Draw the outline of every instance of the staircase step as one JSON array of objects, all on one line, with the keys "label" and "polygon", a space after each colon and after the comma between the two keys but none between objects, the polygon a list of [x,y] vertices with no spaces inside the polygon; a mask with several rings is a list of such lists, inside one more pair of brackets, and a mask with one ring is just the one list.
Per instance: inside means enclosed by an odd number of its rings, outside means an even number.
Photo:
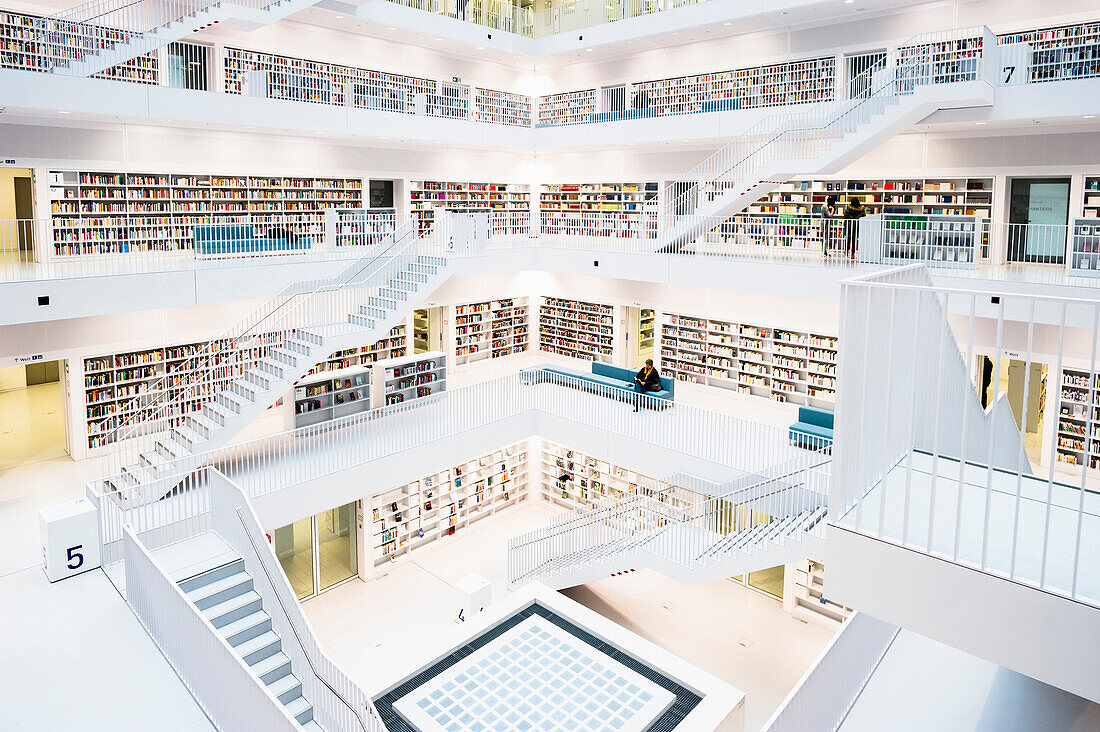
[{"label": "staircase step", "polygon": [[269,630],[257,636],[235,646],[235,650],[246,663],[251,666],[276,652],[281,651],[281,639],[274,631]]},{"label": "staircase step", "polygon": [[271,618],[263,609],[222,626],[218,630],[231,646],[237,647],[250,640],[271,630]]},{"label": "staircase step", "polygon": [[397,301],[392,299],[376,296],[370,296],[368,299],[368,305],[380,308],[386,311],[391,311],[397,308],[399,305]]},{"label": "staircase step", "polygon": [[224,427],[229,419],[237,415],[226,406],[213,401],[209,401],[203,404],[202,414],[216,423],[220,426]]},{"label": "staircase step", "polygon": [[239,377],[230,383],[229,389],[242,405],[244,405],[255,402],[257,396],[261,390],[254,384],[244,379],[244,377]]},{"label": "staircase step", "polygon": [[291,662],[289,657],[284,653],[280,651],[265,658],[250,666],[264,683],[269,685],[273,682],[291,673]]},{"label": "staircase step", "polygon": [[285,365],[271,358],[262,358],[257,361],[256,368],[263,373],[272,375],[279,378],[283,377],[287,368]]},{"label": "staircase step", "polygon": [[260,371],[255,366],[244,372],[243,377],[246,383],[257,387],[255,394],[269,389],[272,381],[271,375]]},{"label": "staircase step", "polygon": [[302,685],[299,679],[292,673],[288,673],[267,686],[271,692],[285,705],[302,696]]},{"label": "staircase step", "polygon": [[[388,311],[380,307],[371,305],[362,305],[359,309],[359,313],[364,316],[371,318],[385,318]],[[391,311],[397,308],[395,304],[394,308],[390,308]]]},{"label": "staircase step", "polygon": [[188,447],[191,452],[197,452],[200,447],[205,443],[210,442],[207,438],[190,428],[184,425],[178,425],[170,429],[170,433],[174,440]]},{"label": "staircase step", "polygon": [[190,598],[201,611],[249,591],[253,590],[253,581],[251,576],[243,570],[233,575],[228,576],[199,587],[187,593]]},{"label": "staircase step", "polygon": [[379,289],[379,295],[393,300],[406,301],[408,298],[408,294],[403,291],[388,287]]},{"label": "staircase step", "polygon": [[178,585],[185,594],[211,583],[236,574],[242,571],[244,566],[243,559],[235,560],[207,570],[179,581]]},{"label": "staircase step", "polygon": [[222,627],[254,613],[262,608],[262,599],[254,590],[231,597],[202,611],[204,616],[216,627]]},{"label": "staircase step", "polygon": [[275,347],[270,349],[269,353],[272,359],[288,366],[297,366],[300,354],[281,347]]},{"label": "staircase step", "polygon": [[243,407],[248,403],[243,396],[231,390],[231,388],[222,391],[217,394],[215,398],[216,402],[227,410],[235,414],[239,415]]},{"label": "staircase step", "polygon": [[211,432],[218,430],[220,426],[210,418],[203,416],[201,412],[190,412],[185,415],[186,426],[208,439]]},{"label": "staircase step", "polygon": [[305,356],[311,355],[312,347],[310,343],[299,338],[289,337],[283,340],[281,347],[289,352]]},{"label": "staircase step", "polygon": [[372,330],[376,328],[377,326],[375,319],[364,315],[356,314],[349,314],[348,319],[349,323],[353,324],[361,328]]},{"label": "staircase step", "polygon": [[290,703],[285,705],[287,710],[299,723],[303,725],[313,720],[313,710],[311,705],[304,697],[300,696]]},{"label": "staircase step", "polygon": [[183,445],[168,437],[156,439],[156,451],[162,456],[170,460],[174,460],[188,455],[191,452]]},{"label": "staircase step", "polygon": [[142,462],[154,475],[159,476],[172,467],[172,462],[167,458],[155,449],[138,454]]}]

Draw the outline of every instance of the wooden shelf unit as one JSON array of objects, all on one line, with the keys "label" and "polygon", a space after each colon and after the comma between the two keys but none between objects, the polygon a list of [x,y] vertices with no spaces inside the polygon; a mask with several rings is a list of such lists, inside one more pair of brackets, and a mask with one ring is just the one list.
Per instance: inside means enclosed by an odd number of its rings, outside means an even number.
[{"label": "wooden shelf unit", "polygon": [[509,92],[493,90],[477,87],[475,99],[475,120],[492,124],[527,127],[531,127],[531,115],[532,105],[530,96]]},{"label": "wooden shelf unit", "polygon": [[446,389],[447,370],[446,355],[438,351],[407,356],[378,364],[382,369],[382,373],[376,373],[373,380],[376,392],[374,402],[376,406],[399,404],[439,393]]},{"label": "wooden shelf unit", "polygon": [[1075,466],[1086,465],[1093,470],[1100,470],[1100,372],[1091,372],[1083,369],[1063,368],[1060,386],[1060,398],[1057,431],[1056,459],[1061,463]]},{"label": "wooden shelf unit", "polygon": [[664,313],[661,328],[659,356],[661,370],[680,380],[732,389],[744,394],[771,398],[776,401],[831,408],[835,402],[837,351],[837,336],[807,331],[801,331],[669,313]]},{"label": "wooden shelf unit", "polygon": [[541,351],[563,355],[584,360],[595,360],[609,363],[613,360],[614,308],[609,305],[557,298],[545,296],[539,310],[539,347]]},{"label": "wooden shelf unit", "polygon": [[459,213],[486,212],[505,214],[518,223],[530,219],[530,194],[528,185],[501,183],[454,182],[438,181],[411,181],[410,186],[410,200],[412,213],[417,219],[420,232],[430,230],[435,218],[435,210],[440,209]]},{"label": "wooden shelf unit", "polygon": [[452,535],[482,519],[519,503],[527,498],[529,481],[529,462],[528,443],[524,441],[480,456],[406,484],[377,493],[370,500],[370,522],[364,521],[370,532],[367,543],[370,548],[371,566],[376,570],[390,563],[405,559],[416,550]]},{"label": "wooden shelf unit", "polygon": [[[43,48],[34,25],[42,16],[0,11],[0,67],[36,71],[49,71],[41,53]],[[49,64],[54,65],[77,59],[82,52],[102,48],[127,39],[127,32],[83,23],[69,23],[54,20],[55,28],[51,31],[49,48],[52,52]],[[98,78],[153,85],[160,84],[158,58],[155,51],[134,57],[121,64],[94,74],[92,78]]]},{"label": "wooden shelf unit", "polygon": [[192,249],[195,224],[251,224],[262,228],[267,225],[293,228],[298,235],[313,237],[318,244],[322,235],[325,208],[362,208],[362,180],[357,178],[311,178],[274,176],[106,172],[50,170],[50,200],[55,256]]},{"label": "wooden shelf unit", "polygon": [[455,306],[454,320],[455,328],[455,364],[464,364],[486,359],[504,357],[527,352],[529,341],[529,310],[526,298],[507,298]]}]

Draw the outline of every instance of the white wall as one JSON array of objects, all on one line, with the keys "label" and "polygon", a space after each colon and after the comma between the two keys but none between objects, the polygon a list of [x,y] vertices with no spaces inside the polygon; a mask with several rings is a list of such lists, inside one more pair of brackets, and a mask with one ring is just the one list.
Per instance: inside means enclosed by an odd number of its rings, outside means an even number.
[{"label": "white wall", "polygon": [[25,366],[21,365],[5,367],[0,368],[0,392],[17,389],[26,388],[26,379]]}]

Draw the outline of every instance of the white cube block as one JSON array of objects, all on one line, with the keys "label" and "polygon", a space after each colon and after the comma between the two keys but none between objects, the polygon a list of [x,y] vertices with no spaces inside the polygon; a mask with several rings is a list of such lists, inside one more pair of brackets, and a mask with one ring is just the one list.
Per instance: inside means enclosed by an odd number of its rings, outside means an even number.
[{"label": "white cube block", "polygon": [[457,622],[466,622],[491,604],[491,585],[489,581],[477,574],[470,574],[455,582],[454,586],[460,591],[461,595],[455,617]]},{"label": "white cube block", "polygon": [[45,508],[40,511],[40,532],[45,573],[51,582],[67,578],[99,567],[101,562],[98,512],[87,498]]}]

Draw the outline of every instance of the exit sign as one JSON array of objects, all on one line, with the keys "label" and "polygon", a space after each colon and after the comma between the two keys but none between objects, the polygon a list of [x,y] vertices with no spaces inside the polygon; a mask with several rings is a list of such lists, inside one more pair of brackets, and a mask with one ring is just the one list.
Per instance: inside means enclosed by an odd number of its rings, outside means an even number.
[{"label": "exit sign", "polygon": [[461,83],[461,77],[453,76],[452,78],[452,82],[455,83]]}]

